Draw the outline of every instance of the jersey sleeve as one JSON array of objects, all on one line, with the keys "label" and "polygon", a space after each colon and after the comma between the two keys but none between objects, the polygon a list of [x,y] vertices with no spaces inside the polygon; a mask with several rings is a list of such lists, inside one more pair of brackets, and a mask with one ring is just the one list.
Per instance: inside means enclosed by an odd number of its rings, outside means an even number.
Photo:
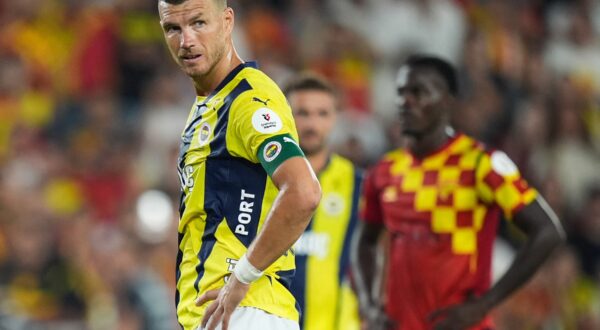
[{"label": "jersey sleeve", "polygon": [[360,203],[360,216],[361,220],[367,223],[372,223],[374,224],[383,223],[383,214],[381,209],[380,192],[376,185],[376,168],[372,168],[366,175],[362,187],[362,193]]},{"label": "jersey sleeve", "polygon": [[486,152],[482,155],[476,170],[476,181],[478,196],[486,203],[498,206],[502,211],[506,219],[512,220],[514,216],[520,209],[534,201],[538,194],[534,188],[530,187],[521,175],[517,167],[507,155],[501,151],[494,151],[490,153]]},{"label": "jersey sleeve", "polygon": [[227,148],[232,155],[246,159],[254,163],[262,163],[269,174],[287,157],[297,155],[302,155],[298,145],[298,137],[291,110],[283,95],[269,95],[268,93],[255,90],[251,90],[240,95],[232,104],[227,135]]}]

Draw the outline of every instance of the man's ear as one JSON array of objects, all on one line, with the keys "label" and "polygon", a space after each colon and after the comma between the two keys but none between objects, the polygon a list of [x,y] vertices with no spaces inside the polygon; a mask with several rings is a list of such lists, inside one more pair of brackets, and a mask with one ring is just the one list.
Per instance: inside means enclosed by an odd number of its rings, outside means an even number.
[{"label": "man's ear", "polygon": [[224,11],[224,17],[225,31],[229,34],[233,33],[233,29],[235,21],[235,15],[233,10],[231,7],[227,7]]}]

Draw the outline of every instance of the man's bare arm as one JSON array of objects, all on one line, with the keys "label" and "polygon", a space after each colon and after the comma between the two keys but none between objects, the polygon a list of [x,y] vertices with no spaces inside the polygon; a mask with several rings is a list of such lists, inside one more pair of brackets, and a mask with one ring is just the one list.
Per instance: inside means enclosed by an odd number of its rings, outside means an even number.
[{"label": "man's bare arm", "polygon": [[433,329],[440,330],[447,329],[466,328],[477,323],[496,306],[529,280],[537,270],[556,248],[566,237],[558,219],[542,197],[538,197],[538,199],[524,208],[515,215],[514,224],[526,234],[527,240],[524,245],[519,251],[515,259],[507,271],[492,288],[481,297],[473,297],[463,304],[436,311],[431,315],[431,319],[436,325]]},{"label": "man's bare arm", "polygon": [[383,309],[383,303],[378,295],[374,291],[379,288],[374,286],[381,283],[382,270],[379,266],[377,253],[378,251],[379,239],[385,228],[383,224],[377,224],[360,222],[357,227],[353,238],[351,250],[351,263],[357,291],[361,316],[367,322],[366,327],[371,330],[388,329],[393,325],[393,322],[387,318]]},{"label": "man's bare arm", "polygon": [[538,199],[518,212],[515,216],[514,222],[517,227],[524,232],[527,237],[525,244],[518,252],[517,256],[508,270],[490,290],[484,297],[486,303],[492,307],[497,305],[518,288],[524,284],[537,270],[550,255],[565,239],[565,234],[561,224],[557,217],[542,197],[538,197]]},{"label": "man's bare arm", "polygon": [[272,180],[279,190],[278,196],[260,232],[248,249],[247,256],[250,263],[259,270],[264,270],[274,262],[290,248],[298,239],[307,227],[312,215],[317,207],[321,196],[321,192],[319,183],[307,160],[302,157],[295,157],[287,160],[273,173]]}]

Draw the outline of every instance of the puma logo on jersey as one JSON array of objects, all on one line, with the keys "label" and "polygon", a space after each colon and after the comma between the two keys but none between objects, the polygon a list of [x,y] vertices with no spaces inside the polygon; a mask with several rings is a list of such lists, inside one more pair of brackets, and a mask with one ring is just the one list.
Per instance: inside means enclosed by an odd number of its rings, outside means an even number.
[{"label": "puma logo on jersey", "polygon": [[299,146],[297,142],[294,140],[288,137],[284,136],[283,139],[284,143],[285,142],[291,143],[297,146]]},{"label": "puma logo on jersey", "polygon": [[[263,104],[266,106],[267,106],[269,101],[271,100],[269,99],[268,99],[265,101],[264,101],[259,98],[255,97],[254,96],[252,100]],[[267,120],[270,120],[268,119],[264,118]]]}]

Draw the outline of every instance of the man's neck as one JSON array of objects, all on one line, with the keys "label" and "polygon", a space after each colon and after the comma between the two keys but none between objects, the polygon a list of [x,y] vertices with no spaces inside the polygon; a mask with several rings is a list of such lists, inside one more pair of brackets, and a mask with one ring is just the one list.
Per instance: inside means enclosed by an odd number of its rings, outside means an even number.
[{"label": "man's neck", "polygon": [[328,148],[324,148],[324,149],[316,153],[307,156],[307,158],[314,172],[318,174],[318,173],[322,171],[326,165],[329,157],[330,156],[330,152]]},{"label": "man's neck", "polygon": [[415,136],[411,137],[409,144],[409,148],[413,154],[418,158],[423,158],[433,153],[438,150],[447,143],[451,136],[448,131],[448,127],[444,125],[436,128],[436,129],[428,133],[421,136]]},{"label": "man's neck", "polygon": [[230,72],[243,62],[237,53],[235,48],[231,47],[226,54],[207,75],[200,77],[194,79],[194,85],[198,96],[207,96],[214,91]]}]

